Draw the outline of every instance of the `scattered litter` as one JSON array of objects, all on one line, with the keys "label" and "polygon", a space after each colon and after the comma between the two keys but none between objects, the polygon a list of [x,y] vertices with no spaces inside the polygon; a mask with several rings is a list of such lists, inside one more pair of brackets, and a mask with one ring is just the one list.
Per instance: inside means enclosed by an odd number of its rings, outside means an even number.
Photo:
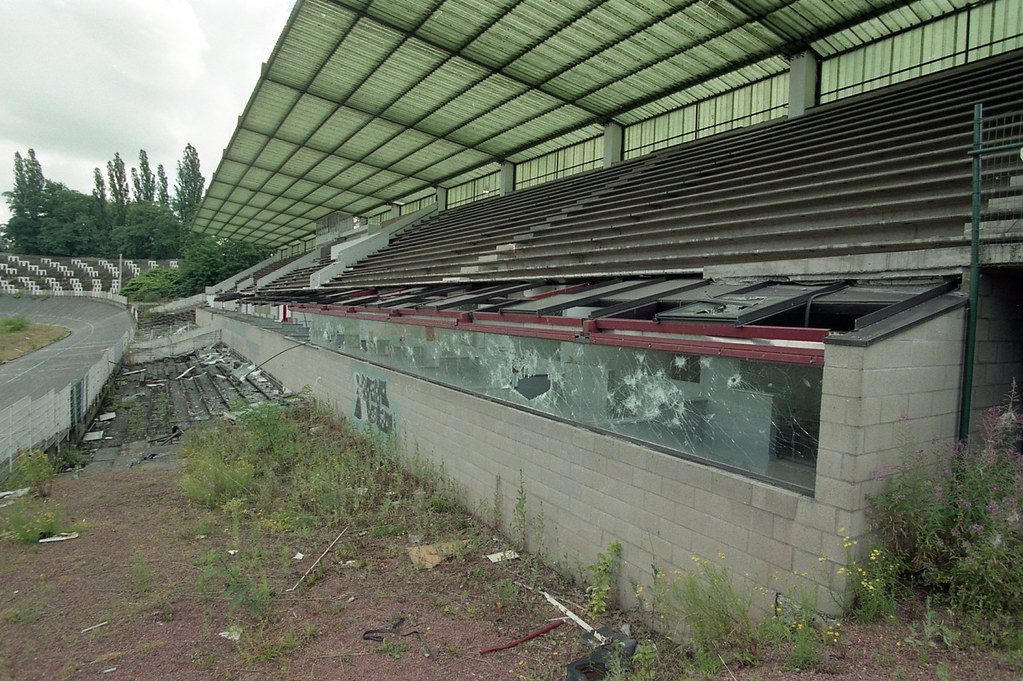
[{"label": "scattered litter", "polygon": [[411,546],[407,548],[408,553],[414,565],[427,569],[431,569],[435,567],[446,559],[452,556],[459,548],[468,542],[463,540],[461,541],[453,541],[430,545],[420,546]]},{"label": "scattered litter", "polygon": [[554,629],[560,626],[565,621],[562,619],[558,619],[545,627],[522,638],[514,642],[480,651],[480,655],[511,648],[523,643]]},{"label": "scattered litter", "polygon": [[106,674],[111,673],[117,670],[117,667],[113,667],[102,670],[101,674]]},{"label": "scattered litter", "polygon": [[232,641],[239,641],[242,631],[242,627],[236,624],[231,626],[226,630],[219,633],[219,636]]},{"label": "scattered litter", "polygon": [[363,639],[382,643],[384,634],[392,634],[401,637],[416,635],[425,650],[425,654],[432,660],[437,661],[438,657],[433,649],[417,630],[402,633],[400,630],[405,621],[405,617],[400,617],[389,629],[375,629],[364,632]]},{"label": "scattered litter", "polygon": [[368,492],[368,488],[366,487],[360,487],[355,490],[357,494],[361,496],[365,496]]},{"label": "scattered litter", "polygon": [[101,414],[97,417],[100,422],[104,422],[112,420],[116,417],[116,412],[109,412]]},{"label": "scattered litter", "polygon": [[17,498],[27,495],[31,488],[27,487],[16,490],[0,492],[0,508],[13,504]]},{"label": "scattered litter", "polygon": [[338,563],[339,566],[344,567],[358,567],[358,562],[355,560],[345,560],[347,561],[342,561]]},{"label": "scattered litter", "polygon": [[624,623],[620,628],[624,636],[631,638],[631,627],[629,623]]},{"label": "scattered litter", "polygon": [[592,679],[600,679],[609,678],[609,674],[616,668],[627,673],[630,669],[630,662],[635,653],[637,641],[631,638],[627,639],[615,634],[607,627],[602,627],[595,635],[599,633],[609,640],[609,644],[602,645],[575,661],[567,665],[566,670],[567,681],[588,681]]},{"label": "scattered litter", "polygon": [[570,619],[582,628],[601,644],[606,644],[609,640],[608,636],[596,630],[568,609],[547,592],[541,589],[535,589],[520,582],[516,581],[516,584],[530,591],[535,591],[541,595]]},{"label": "scattered litter", "polygon": [[127,376],[142,373],[146,370],[144,369],[140,369],[131,371],[125,372],[124,371],[121,375],[123,376]]},{"label": "scattered litter", "polygon": [[146,386],[152,388],[164,387],[164,383],[160,382],[155,382],[157,383],[147,383]]},{"label": "scattered litter", "polygon": [[87,442],[98,441],[103,439],[103,431],[94,431],[85,434],[82,439],[83,442]]},{"label": "scattered litter", "polygon": [[418,544],[422,542],[422,535],[418,534],[409,534],[408,537],[409,542],[413,544]]},{"label": "scattered litter", "polygon": [[308,431],[310,435],[316,435],[322,432],[326,427],[322,425],[312,426]]},{"label": "scattered litter", "polygon": [[354,601],[355,599],[355,595],[351,596],[347,599],[347,603],[350,603]]},{"label": "scattered litter", "polygon": [[236,555],[237,554],[237,550],[228,550],[227,553],[232,556]]},{"label": "scattered litter", "polygon": [[292,559],[297,561],[302,560],[305,556],[304,554],[300,552],[296,552]]},{"label": "scattered litter", "polygon": [[195,538],[199,540],[206,539],[207,537],[207,535],[203,534],[195,536],[197,537]]},{"label": "scattered litter", "polygon": [[52,536],[39,539],[37,543],[43,543],[58,542],[76,538],[80,535],[76,531],[71,533],[60,533]]},{"label": "scattered litter", "polygon": [[104,621],[100,623],[86,628],[81,631],[81,633],[86,633],[93,630],[97,629],[108,624],[110,621]]},{"label": "scattered litter", "polygon": [[519,558],[519,554],[513,550],[506,550],[506,551],[490,554],[486,556],[491,562],[496,563],[508,560],[513,560]]},{"label": "scattered litter", "polygon": [[286,592],[294,592],[309,573],[319,564],[322,559],[334,546],[348,530],[347,526],[313,563],[302,576],[294,586],[286,590]]}]

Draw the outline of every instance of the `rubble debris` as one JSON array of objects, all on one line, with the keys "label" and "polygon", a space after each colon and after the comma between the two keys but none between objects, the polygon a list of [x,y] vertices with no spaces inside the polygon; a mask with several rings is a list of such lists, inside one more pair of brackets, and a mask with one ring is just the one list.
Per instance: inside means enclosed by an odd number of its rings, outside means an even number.
[{"label": "rubble debris", "polygon": [[84,435],[82,439],[83,442],[92,442],[102,440],[103,438],[104,431],[92,431]]},{"label": "rubble debris", "polygon": [[17,498],[27,495],[31,489],[31,487],[27,487],[16,490],[0,492],[0,508],[13,504]]},{"label": "rubble debris", "polygon": [[177,376],[175,380],[180,380],[183,378],[189,373],[195,369],[195,368],[194,364],[193,366],[189,366],[186,370]]},{"label": "rubble debris", "polygon": [[101,414],[97,417],[97,421],[104,422],[112,420],[116,417],[116,412],[110,412]]},{"label": "rubble debris", "polygon": [[80,535],[76,532],[72,532],[70,533],[61,533],[47,537],[42,538],[38,540],[38,543],[48,543],[64,541],[76,538]]}]

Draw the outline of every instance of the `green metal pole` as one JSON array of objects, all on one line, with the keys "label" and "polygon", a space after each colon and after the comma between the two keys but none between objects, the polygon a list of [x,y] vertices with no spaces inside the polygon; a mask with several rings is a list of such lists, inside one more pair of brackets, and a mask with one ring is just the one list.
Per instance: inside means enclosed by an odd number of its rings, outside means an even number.
[{"label": "green metal pole", "polygon": [[972,184],[971,257],[969,280],[969,294],[968,315],[963,362],[959,430],[958,436],[960,441],[965,442],[969,439],[971,415],[979,297],[980,272],[981,169],[983,136],[982,138],[983,104],[977,103],[974,110],[974,118],[972,164]]}]

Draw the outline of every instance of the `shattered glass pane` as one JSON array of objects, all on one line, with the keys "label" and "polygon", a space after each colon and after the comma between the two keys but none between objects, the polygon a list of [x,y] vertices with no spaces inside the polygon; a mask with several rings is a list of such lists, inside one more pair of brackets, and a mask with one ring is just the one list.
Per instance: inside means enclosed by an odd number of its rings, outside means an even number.
[{"label": "shattered glass pane", "polygon": [[649,443],[685,455],[812,490],[817,456],[822,367],[569,342],[317,315],[310,316],[311,341],[392,368]]}]

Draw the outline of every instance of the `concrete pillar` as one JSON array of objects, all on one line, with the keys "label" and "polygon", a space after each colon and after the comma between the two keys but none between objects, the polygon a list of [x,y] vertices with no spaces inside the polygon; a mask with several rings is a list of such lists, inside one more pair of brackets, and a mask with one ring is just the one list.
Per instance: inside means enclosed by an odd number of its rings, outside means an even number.
[{"label": "concrete pillar", "polygon": [[509,161],[502,161],[500,168],[500,177],[499,181],[500,189],[500,196],[505,196],[514,191],[515,183],[515,164]]},{"label": "concrete pillar", "polygon": [[790,60],[790,86],[788,116],[792,118],[802,115],[807,109],[817,104],[817,96],[819,68],[819,63],[816,54],[809,49],[792,56]]},{"label": "concrete pillar", "polygon": [[605,123],[603,139],[603,167],[607,168],[623,161],[624,137],[624,126],[614,121]]},{"label": "concrete pillar", "polygon": [[396,203],[390,203],[390,212],[389,219],[393,220],[399,218],[401,215],[401,205]]},{"label": "concrete pillar", "polygon": [[435,188],[437,208],[438,212],[443,211],[447,209],[448,191],[446,187],[439,186]]}]

